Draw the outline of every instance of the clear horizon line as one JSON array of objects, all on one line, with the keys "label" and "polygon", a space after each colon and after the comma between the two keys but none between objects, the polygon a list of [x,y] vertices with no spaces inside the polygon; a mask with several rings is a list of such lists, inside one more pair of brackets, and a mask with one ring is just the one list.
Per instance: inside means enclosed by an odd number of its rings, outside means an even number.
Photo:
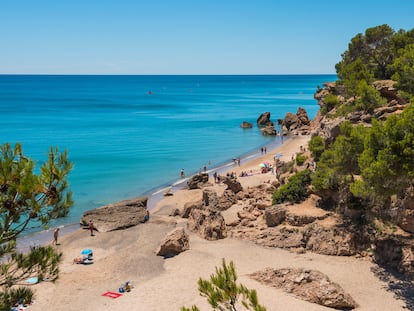
[{"label": "clear horizon line", "polygon": [[181,73],[171,73],[169,74],[157,73],[136,74],[124,73],[67,73],[0,73],[0,75],[16,75],[14,76],[22,75],[42,75],[47,76],[45,75],[52,76],[273,76],[280,75],[278,76],[287,75],[304,75],[302,76],[311,75],[336,75],[336,73],[262,73],[264,74],[258,73],[239,73],[235,74],[229,73],[210,73],[206,74],[200,73],[195,74]]}]

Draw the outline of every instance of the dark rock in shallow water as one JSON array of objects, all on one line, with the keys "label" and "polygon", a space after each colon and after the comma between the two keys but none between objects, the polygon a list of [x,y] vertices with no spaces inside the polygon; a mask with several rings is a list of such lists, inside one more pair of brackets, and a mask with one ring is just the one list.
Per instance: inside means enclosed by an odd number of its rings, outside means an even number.
[{"label": "dark rock in shallow water", "polygon": [[259,127],[266,126],[274,126],[274,124],[270,119],[270,112],[265,112],[261,114],[257,120],[257,124]]},{"label": "dark rock in shallow water", "polygon": [[261,132],[263,135],[270,136],[274,136],[278,134],[276,128],[275,130],[274,126],[267,126],[263,128],[261,128]]},{"label": "dark rock in shallow water", "polygon": [[83,215],[80,221],[80,225],[85,227],[89,226],[89,221],[92,220],[96,230],[100,232],[105,232],[128,228],[144,222],[147,210],[147,205],[148,197],[139,197],[134,199],[126,200],[100,207],[92,210],[86,211]]},{"label": "dark rock in shallow water", "polygon": [[253,128],[253,124],[249,122],[245,121],[244,120],[240,126],[242,128],[247,129],[249,128]]}]

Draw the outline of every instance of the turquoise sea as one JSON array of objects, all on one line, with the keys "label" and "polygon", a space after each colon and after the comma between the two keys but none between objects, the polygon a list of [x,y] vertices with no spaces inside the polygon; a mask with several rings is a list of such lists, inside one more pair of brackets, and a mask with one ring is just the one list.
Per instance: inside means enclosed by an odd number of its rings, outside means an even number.
[{"label": "turquoise sea", "polygon": [[[76,203],[67,217],[54,222],[52,226],[77,223],[84,211],[127,198],[154,193],[158,189],[174,184],[179,180],[180,169],[184,169],[187,176],[196,173],[204,164],[211,171],[230,162],[233,157],[245,158],[258,152],[261,146],[278,144],[280,137],[263,137],[255,123],[260,114],[267,111],[271,112],[271,118],[275,123],[289,111],[295,112],[299,106],[307,110],[309,117],[313,118],[319,108],[313,97],[317,87],[325,82],[337,80],[335,75],[243,75],[117,76],[35,75],[0,75],[0,142],[22,143],[25,154],[40,162],[45,159],[50,146],[57,146],[62,150],[66,148],[74,167],[69,179]],[[255,124],[253,129],[244,130],[239,127],[243,120]],[[40,228],[30,228],[35,231]]]}]

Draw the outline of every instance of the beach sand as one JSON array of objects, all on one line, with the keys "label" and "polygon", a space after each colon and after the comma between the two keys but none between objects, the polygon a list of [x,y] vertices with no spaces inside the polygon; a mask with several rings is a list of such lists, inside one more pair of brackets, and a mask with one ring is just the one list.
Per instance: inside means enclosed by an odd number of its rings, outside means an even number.
[{"label": "beach sand", "polygon": [[[190,249],[172,258],[166,259],[155,255],[156,248],[167,233],[179,226],[186,227],[186,219],[168,216],[172,208],[182,208],[186,202],[200,200],[202,190],[179,190],[159,201],[151,211],[150,222],[124,230],[102,233],[90,236],[88,230],[80,229],[61,238],[58,249],[63,252],[63,261],[60,268],[60,278],[55,282],[42,282],[33,286],[36,293],[35,302],[27,309],[32,311],[41,310],[129,310],[162,311],[179,310],[183,306],[189,307],[195,303],[201,310],[211,310],[205,299],[199,295],[197,288],[198,277],[208,278],[221,263],[222,258],[235,263],[240,283],[257,290],[260,303],[270,310],[331,310],[325,307],[300,300],[280,290],[265,286],[247,277],[251,273],[268,267],[277,268],[293,267],[315,269],[327,274],[331,280],[339,284],[352,296],[359,306],[356,310],[403,310],[403,302],[395,298],[391,292],[387,291],[387,285],[376,277],[371,269],[376,266],[367,259],[327,256],[310,253],[298,254],[281,249],[261,247],[251,242],[228,238],[216,241],[207,241],[188,231],[190,238]],[[306,146],[310,137],[303,136],[290,139],[280,146],[253,160],[228,168],[238,174],[242,171],[252,171],[253,175],[239,179],[243,187],[253,186],[276,178],[270,173],[260,175],[259,164],[264,161],[272,162],[276,153],[282,153],[281,160],[289,160],[302,146]],[[94,249],[94,265],[78,265],[72,263],[73,258],[80,256],[80,251],[86,248]],[[129,280],[133,281],[134,288],[120,297],[114,299],[101,295],[107,292],[117,292],[120,285]],[[222,185],[216,183],[213,187],[220,193],[226,187]]]}]

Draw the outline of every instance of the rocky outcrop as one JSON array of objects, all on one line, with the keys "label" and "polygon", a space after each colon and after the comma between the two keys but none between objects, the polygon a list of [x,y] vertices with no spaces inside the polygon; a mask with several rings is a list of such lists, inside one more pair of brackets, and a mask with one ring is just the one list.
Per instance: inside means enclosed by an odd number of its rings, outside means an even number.
[{"label": "rocky outcrop", "polygon": [[325,145],[329,145],[333,143],[335,140],[340,134],[340,127],[341,123],[345,121],[345,117],[340,117],[336,118],[332,118],[334,119],[326,118],[321,118],[318,125],[315,129],[314,131],[314,135],[316,135],[320,136],[324,139],[325,143]]},{"label": "rocky outcrop", "polygon": [[147,205],[148,197],[140,197],[135,199],[126,200],[100,207],[96,209],[87,211],[84,213],[80,221],[80,225],[86,227],[89,225],[89,221],[92,220],[96,230],[100,232],[107,232],[115,230],[128,228],[139,224],[145,222],[145,218],[147,209]]},{"label": "rocky outcrop", "polygon": [[271,112],[264,112],[259,116],[257,120],[257,124],[259,127],[268,126],[273,126],[274,124],[270,119],[271,114],[269,113]]},{"label": "rocky outcrop", "polygon": [[[271,194],[262,188],[261,191],[256,190],[243,193],[243,198],[246,205],[238,214],[239,222],[233,222],[231,228],[227,228],[229,235],[235,238],[249,240],[261,245],[269,247],[285,248],[295,252],[301,252],[310,251],[326,255],[341,256],[348,256],[360,254],[370,246],[370,239],[362,232],[356,231],[342,221],[340,216],[316,207],[319,197],[312,196],[303,203],[293,205],[289,204],[271,205]],[[249,198],[254,195],[258,198],[268,198],[267,204],[257,204],[256,199]]]},{"label": "rocky outcrop", "polygon": [[223,177],[223,181],[222,179],[223,184],[227,185],[227,189],[225,190],[230,190],[234,193],[239,193],[237,192],[243,191],[243,189],[240,183],[237,179],[238,178],[227,177]]},{"label": "rocky outcrop", "polygon": [[[332,117],[338,110],[340,106],[354,106],[356,98],[352,97],[346,99],[340,94],[343,94],[343,87],[338,85],[334,82],[324,84],[324,88],[320,89],[315,93],[314,98],[317,99],[320,107],[318,114],[312,122],[312,133],[320,136],[325,139],[327,145],[331,144],[339,134],[339,126],[343,121],[348,120],[352,123],[370,126],[372,119],[385,120],[391,115],[401,113],[406,106],[407,108],[407,103],[405,99],[399,95],[398,91],[395,87],[395,82],[391,80],[381,80],[373,82],[373,85],[387,101],[385,106],[376,108],[373,112],[369,113],[365,111],[354,111],[349,113],[345,116],[339,117]],[[335,95],[337,99],[337,105],[327,104],[324,99],[329,95]],[[331,116],[325,115],[321,115],[320,110],[330,114]]]},{"label": "rocky outcrop", "polygon": [[248,129],[253,128],[253,124],[249,122],[245,121],[243,121],[240,126],[240,127],[244,129]]},{"label": "rocky outcrop", "polygon": [[204,189],[202,195],[202,203],[203,209],[218,210],[217,206],[219,201],[218,195],[217,194],[214,190],[210,189]]},{"label": "rocky outcrop", "polygon": [[187,185],[188,189],[200,189],[209,185],[209,176],[207,173],[203,173],[201,174],[197,174],[191,177],[189,181],[188,179]]},{"label": "rocky outcrop", "polygon": [[225,221],[221,213],[217,211],[213,211],[209,209],[192,209],[188,219],[188,228],[192,231],[197,233],[203,238],[207,240],[216,240],[225,238],[227,236],[226,232],[226,228]]},{"label": "rocky outcrop", "polygon": [[355,235],[345,228],[338,227],[326,228],[312,223],[304,228],[303,232],[306,250],[326,255],[341,256],[350,256],[356,254],[367,247],[365,243],[355,243]]},{"label": "rocky outcrop", "polygon": [[297,135],[305,135],[309,134],[311,129],[310,125],[311,123],[308,117],[306,110],[300,107],[299,107],[296,114],[289,112],[286,114],[284,119],[279,119],[278,122],[282,128],[283,132],[287,133],[291,133]]},{"label": "rocky outcrop", "polygon": [[388,235],[384,234],[376,239],[375,244],[375,261],[380,264],[399,272],[403,274],[405,278],[410,279],[414,279],[414,244],[411,237],[400,236],[396,235]]},{"label": "rocky outcrop", "polygon": [[285,207],[276,205],[268,208],[266,208],[264,215],[265,220],[268,227],[274,227],[279,225],[285,221],[286,217],[287,210]]},{"label": "rocky outcrop", "polygon": [[171,257],[175,256],[184,251],[189,249],[189,236],[182,227],[175,229],[169,233],[167,235],[161,243],[156,252],[157,255],[165,257]]},{"label": "rocky outcrop", "polygon": [[397,222],[400,227],[404,230],[411,233],[414,233],[414,187],[410,187],[408,190],[407,188],[404,198],[398,201],[397,203],[398,209]]},{"label": "rocky outcrop", "polygon": [[262,135],[269,136],[274,136],[278,134],[277,130],[275,129],[273,125],[268,125],[264,127],[260,129],[260,130],[262,134]]},{"label": "rocky outcrop", "polygon": [[222,195],[219,199],[217,208],[221,211],[227,210],[228,209],[233,205],[237,203],[237,199],[236,194],[234,191],[230,190],[225,190]]},{"label": "rocky outcrop", "polygon": [[378,90],[380,93],[382,97],[386,98],[388,103],[392,105],[395,104],[404,105],[408,103],[400,96],[399,95],[398,91],[395,87],[396,82],[392,80],[378,80],[374,82],[373,83],[374,88]]},{"label": "rocky outcrop", "polygon": [[281,269],[277,269],[267,268],[267,269],[253,273],[249,275],[252,279],[256,280],[263,284],[284,290],[286,292],[294,295],[303,300],[324,306],[337,309],[353,309],[357,307],[357,305],[353,298],[343,290],[341,286],[331,281],[328,276],[316,270],[300,269],[293,269],[289,268]]},{"label": "rocky outcrop", "polygon": [[227,235],[226,230],[225,221],[219,210],[223,210],[220,206],[220,200],[216,192],[211,189],[203,189],[202,201],[186,205],[185,213],[188,213],[188,229],[197,233],[203,238],[209,240],[215,240],[225,238]]}]

